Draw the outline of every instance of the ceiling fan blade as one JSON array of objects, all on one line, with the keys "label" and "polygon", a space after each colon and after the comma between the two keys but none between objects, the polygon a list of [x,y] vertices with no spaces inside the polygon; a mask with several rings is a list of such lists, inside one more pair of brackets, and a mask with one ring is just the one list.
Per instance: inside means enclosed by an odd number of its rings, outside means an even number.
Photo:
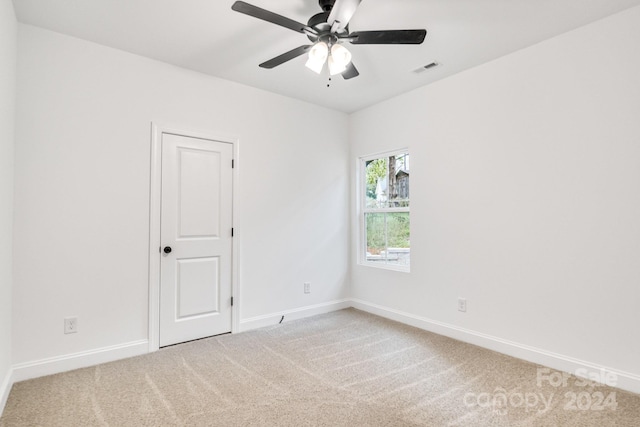
[{"label": "ceiling fan blade", "polygon": [[371,31],[366,31],[354,32],[348,35],[352,44],[420,44],[424,41],[427,31],[423,29],[418,30],[393,30]]},{"label": "ceiling fan blade", "polygon": [[286,62],[304,54],[306,52],[313,46],[311,45],[303,45],[276,57],[273,58],[259,65],[262,68],[271,69]]},{"label": "ceiling fan blade", "polygon": [[338,32],[344,29],[348,24],[362,0],[336,0],[336,1],[331,11],[327,21],[332,27],[333,32]]},{"label": "ceiling fan blade", "polygon": [[243,1],[236,1],[232,6],[232,10],[272,23],[295,31],[301,33],[308,33],[317,34],[317,32],[309,26],[269,11],[247,3]]},{"label": "ceiling fan blade", "polygon": [[342,74],[342,77],[346,80],[359,76],[359,73],[353,62],[350,62],[346,69]]}]

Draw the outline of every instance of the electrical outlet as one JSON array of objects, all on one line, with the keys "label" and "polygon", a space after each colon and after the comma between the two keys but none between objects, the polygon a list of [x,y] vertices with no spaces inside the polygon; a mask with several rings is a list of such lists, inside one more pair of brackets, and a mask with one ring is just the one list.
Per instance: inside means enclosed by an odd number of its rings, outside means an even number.
[{"label": "electrical outlet", "polygon": [[64,319],[64,333],[66,334],[77,333],[78,321],[77,317],[68,317]]},{"label": "electrical outlet", "polygon": [[307,294],[311,293],[311,287],[310,289],[311,284],[309,282],[305,282],[304,285],[304,293]]},{"label": "electrical outlet", "polygon": [[458,311],[462,312],[466,312],[467,310],[467,303],[466,299],[462,298],[458,298]]}]

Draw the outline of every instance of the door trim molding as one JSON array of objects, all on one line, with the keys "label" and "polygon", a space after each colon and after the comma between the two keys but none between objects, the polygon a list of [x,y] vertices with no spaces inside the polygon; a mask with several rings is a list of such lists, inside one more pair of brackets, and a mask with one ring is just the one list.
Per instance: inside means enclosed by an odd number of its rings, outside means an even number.
[{"label": "door trim molding", "polygon": [[161,245],[160,236],[162,149],[162,134],[170,134],[210,140],[232,144],[233,150],[234,167],[232,171],[232,225],[234,229],[234,234],[232,246],[232,295],[234,299],[234,304],[231,309],[232,313],[231,333],[239,332],[240,295],[239,258],[240,251],[241,229],[239,222],[239,206],[237,194],[239,178],[239,141],[237,137],[200,130],[196,130],[174,125],[158,122],[151,122],[151,151],[149,201],[149,268],[148,272],[149,282],[148,334],[149,352],[153,352],[159,350],[160,282],[160,254],[159,249]]}]

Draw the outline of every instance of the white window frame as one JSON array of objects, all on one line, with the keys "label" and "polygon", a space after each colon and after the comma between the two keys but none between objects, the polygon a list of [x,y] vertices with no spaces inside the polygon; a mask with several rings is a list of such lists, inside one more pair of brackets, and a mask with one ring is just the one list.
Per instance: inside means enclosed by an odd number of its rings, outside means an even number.
[{"label": "white window frame", "polygon": [[356,182],[357,188],[356,192],[358,199],[357,206],[357,210],[359,226],[357,257],[359,265],[403,272],[410,272],[410,266],[398,265],[383,263],[378,263],[371,261],[367,261],[366,252],[366,226],[365,215],[368,213],[385,213],[404,212],[408,213],[411,219],[410,207],[378,208],[366,208],[366,162],[372,160],[403,154],[410,154],[409,148],[403,148],[394,150],[382,152],[359,157],[357,161],[357,177]]}]

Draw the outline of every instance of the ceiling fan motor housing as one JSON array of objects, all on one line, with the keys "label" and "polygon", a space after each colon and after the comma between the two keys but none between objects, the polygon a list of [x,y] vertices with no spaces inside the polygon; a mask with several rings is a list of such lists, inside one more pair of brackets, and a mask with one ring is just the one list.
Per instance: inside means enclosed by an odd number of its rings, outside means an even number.
[{"label": "ceiling fan motor housing", "polygon": [[[317,31],[318,35],[307,34],[308,39],[314,43],[317,41],[324,41],[328,43],[335,43],[338,39],[337,35],[343,36],[348,34],[348,25],[337,33],[332,34],[331,29],[331,25],[327,22],[330,15],[330,10],[313,15],[308,21],[307,25]],[[328,0],[319,0],[322,6],[323,1],[328,2]],[[332,6],[335,0],[329,2]]]},{"label": "ceiling fan motor housing", "polygon": [[310,41],[315,42],[325,37],[330,33],[331,27],[327,22],[336,0],[319,0],[319,5],[323,11],[323,12],[313,15],[308,21],[307,25],[317,31],[319,35],[318,36],[314,36],[307,34]]},{"label": "ceiling fan motor housing", "polygon": [[311,17],[308,22],[308,26],[309,26],[317,30],[319,25],[320,27],[322,23],[330,27],[328,23],[327,24],[328,17],[329,19],[330,12],[323,12],[316,14]]},{"label": "ceiling fan motor housing", "polygon": [[335,0],[319,0],[319,4],[321,8],[324,12],[330,12],[333,7],[335,3]]},{"label": "ceiling fan motor housing", "polygon": [[[330,31],[331,27],[327,22],[328,18],[329,18],[330,12],[322,12],[312,16],[309,20],[307,25],[312,28],[316,30],[318,34],[322,34]],[[320,37],[307,34],[308,38],[313,42],[317,41]]]}]

